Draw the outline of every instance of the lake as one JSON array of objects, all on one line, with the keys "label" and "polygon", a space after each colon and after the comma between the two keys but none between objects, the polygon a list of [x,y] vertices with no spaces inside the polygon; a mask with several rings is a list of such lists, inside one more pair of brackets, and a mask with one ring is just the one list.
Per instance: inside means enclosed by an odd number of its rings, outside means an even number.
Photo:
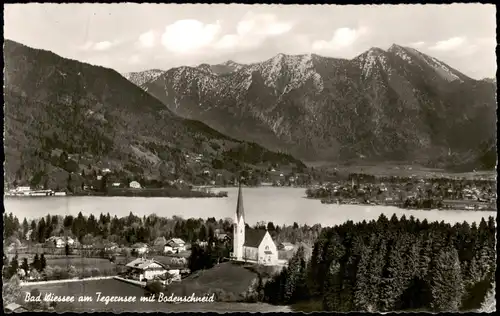
[{"label": "lake", "polygon": [[[272,222],[279,225],[285,224],[289,225],[294,223],[312,225],[319,223],[323,226],[331,226],[343,223],[348,220],[357,221],[377,219],[382,212],[389,218],[395,213],[400,218],[404,213],[408,219],[412,214],[416,219],[432,221],[444,221],[451,224],[458,222],[479,222],[483,216],[486,220],[490,216],[496,217],[496,212],[492,211],[438,210],[409,210],[386,206],[372,206],[323,204],[318,200],[306,199],[304,188],[255,187],[243,188],[243,196],[246,222],[251,225],[259,221]],[[139,216],[154,214],[164,217],[180,216],[184,218],[202,218],[215,217],[216,219],[233,218],[236,207],[237,197],[237,188],[224,188],[228,193],[228,198],[174,198],[152,197],[98,197],[90,196],[66,197],[14,198],[8,197],[4,198],[5,212],[11,212],[21,220],[25,217],[29,219],[36,218],[47,214],[56,215],[76,215],[80,212],[85,215],[93,214],[97,216],[102,213],[120,217],[126,216],[131,212]]]}]

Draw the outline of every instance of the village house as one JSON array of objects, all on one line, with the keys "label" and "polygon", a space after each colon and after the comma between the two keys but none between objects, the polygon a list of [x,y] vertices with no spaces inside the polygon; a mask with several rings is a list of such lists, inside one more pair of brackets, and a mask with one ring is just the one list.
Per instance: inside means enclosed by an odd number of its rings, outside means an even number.
[{"label": "village house", "polygon": [[197,240],[196,243],[197,244],[201,247],[205,247],[208,246],[208,242],[207,241],[203,241]]},{"label": "village house", "polygon": [[129,184],[129,187],[135,189],[141,189],[141,186],[139,182],[135,181],[131,181]]},{"label": "village house", "polygon": [[216,238],[221,241],[230,241],[230,238],[228,234],[224,233],[219,233],[221,234],[216,235]]},{"label": "village house", "polygon": [[271,236],[267,230],[250,229],[245,227],[245,220],[242,191],[240,184],[238,194],[237,207],[235,216],[234,227],[233,252],[231,255],[235,261],[247,261],[265,265],[278,265],[278,254],[277,247]]},{"label": "village house", "polygon": [[16,188],[15,191],[20,192],[27,192],[31,191],[31,187],[27,186],[20,186]]},{"label": "village house", "polygon": [[105,251],[114,251],[118,249],[118,245],[114,242],[109,242],[108,244],[107,242],[104,246]]},{"label": "village house", "polygon": [[54,244],[56,248],[63,248],[66,246],[66,242],[69,246],[73,246],[74,245],[74,241],[71,237],[67,237],[67,238],[55,236],[50,236],[46,241],[46,243],[52,243]]},{"label": "village house", "polygon": [[136,243],[132,245],[131,248],[137,251],[138,254],[140,255],[144,254],[148,252],[148,246],[146,244],[142,243]]},{"label": "village house", "polygon": [[7,304],[4,308],[7,313],[20,313],[27,312],[28,310],[22,306],[16,303],[9,303],[11,304]]},{"label": "village house", "polygon": [[295,247],[292,243],[288,242],[282,242],[281,244],[280,242],[279,248],[280,250],[289,251],[294,249]]},{"label": "village house", "polygon": [[225,233],[225,232],[220,229],[216,229],[214,232],[214,234],[215,238],[221,241],[229,241],[230,239],[229,235]]},{"label": "village house", "polygon": [[167,251],[174,252],[178,252],[185,251],[186,249],[186,245],[184,241],[182,239],[178,238],[172,238],[166,242],[164,249],[164,252],[169,252]]},{"label": "village house", "polygon": [[141,281],[151,280],[158,276],[168,273],[168,268],[163,264],[155,260],[151,259],[138,258],[125,265],[129,269],[128,274],[134,279]]}]

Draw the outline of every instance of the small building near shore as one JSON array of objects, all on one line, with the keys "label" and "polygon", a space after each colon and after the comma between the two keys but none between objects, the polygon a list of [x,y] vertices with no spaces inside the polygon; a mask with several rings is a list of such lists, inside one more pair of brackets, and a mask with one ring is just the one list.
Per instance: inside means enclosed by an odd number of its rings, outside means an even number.
[{"label": "small building near shore", "polygon": [[129,184],[129,187],[135,189],[141,189],[141,186],[139,182],[135,181],[131,181]]},{"label": "small building near shore", "polygon": [[109,242],[108,244],[107,242],[104,246],[105,251],[114,251],[118,249],[118,245],[114,242]]}]

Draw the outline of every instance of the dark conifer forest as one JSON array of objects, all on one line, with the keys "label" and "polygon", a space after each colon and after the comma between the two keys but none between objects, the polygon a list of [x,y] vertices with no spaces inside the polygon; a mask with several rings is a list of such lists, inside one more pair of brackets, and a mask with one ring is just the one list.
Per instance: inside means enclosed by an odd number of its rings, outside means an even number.
[{"label": "dark conifer forest", "polygon": [[400,310],[413,311],[461,311],[478,309],[494,282],[496,265],[495,236],[495,221],[491,216],[487,221],[483,218],[478,227],[474,222],[471,226],[466,222],[452,226],[443,222],[428,223],[403,216],[399,220],[395,214],[390,220],[382,214],[377,221],[354,223],[349,221],[339,226],[324,229],[315,244],[311,258],[307,259],[302,248],[298,250],[285,269],[266,284],[264,288],[264,301],[276,304],[295,304],[304,310],[321,308],[326,311],[336,311],[340,312],[361,311],[379,312]]}]

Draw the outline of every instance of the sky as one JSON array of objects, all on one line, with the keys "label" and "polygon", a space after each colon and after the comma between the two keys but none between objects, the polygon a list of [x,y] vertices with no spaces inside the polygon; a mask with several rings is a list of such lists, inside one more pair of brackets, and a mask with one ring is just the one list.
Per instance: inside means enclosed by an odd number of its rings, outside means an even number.
[{"label": "sky", "polygon": [[373,47],[388,49],[393,43],[403,46],[409,46],[439,59],[474,79],[496,76],[496,9],[494,5],[474,4],[430,5],[259,5],[159,4],[122,4],[4,4],[4,37],[32,47],[48,50],[64,57],[115,69],[119,72],[139,71],[156,68],[165,70],[183,65],[194,66],[203,63],[215,64],[230,60],[241,63],[265,61],[279,53],[290,54],[307,54],[312,53],[325,56],[350,59]]}]

